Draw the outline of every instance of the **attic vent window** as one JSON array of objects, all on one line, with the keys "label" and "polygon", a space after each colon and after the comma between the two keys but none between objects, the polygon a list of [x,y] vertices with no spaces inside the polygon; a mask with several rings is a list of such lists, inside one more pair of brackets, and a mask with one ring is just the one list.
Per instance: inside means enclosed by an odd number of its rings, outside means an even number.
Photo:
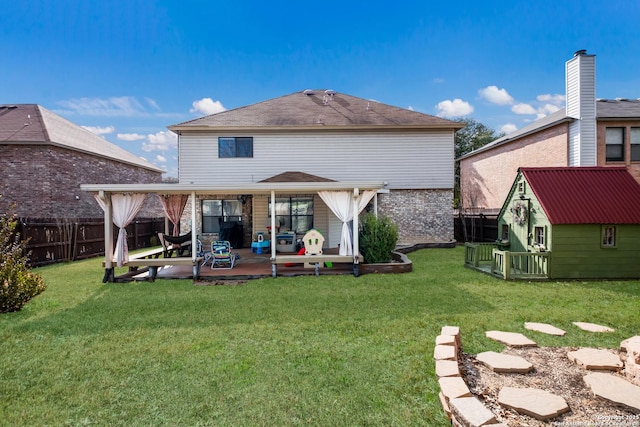
[{"label": "attic vent window", "polygon": [[524,180],[518,183],[518,193],[521,194],[525,194],[525,189],[526,189]]}]

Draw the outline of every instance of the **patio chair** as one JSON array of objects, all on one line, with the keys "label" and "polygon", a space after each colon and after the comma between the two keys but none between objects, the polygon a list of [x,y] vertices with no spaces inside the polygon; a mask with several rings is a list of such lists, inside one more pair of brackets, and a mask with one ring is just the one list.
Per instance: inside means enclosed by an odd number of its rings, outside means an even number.
[{"label": "patio chair", "polygon": [[202,261],[201,267],[206,265],[206,264],[212,260],[213,256],[211,251],[206,251],[204,250],[204,246],[201,240],[197,239],[196,245],[197,243],[197,256],[203,258],[203,263]]},{"label": "patio chair", "polygon": [[234,265],[236,258],[236,254],[232,252],[232,249],[229,241],[214,241],[211,245],[211,269],[218,268],[223,268],[232,269]]}]

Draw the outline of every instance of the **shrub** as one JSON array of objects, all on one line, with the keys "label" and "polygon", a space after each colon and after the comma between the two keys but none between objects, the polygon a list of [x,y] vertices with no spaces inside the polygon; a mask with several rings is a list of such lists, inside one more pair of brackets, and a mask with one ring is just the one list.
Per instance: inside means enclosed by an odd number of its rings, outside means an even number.
[{"label": "shrub", "polygon": [[15,232],[17,224],[17,220],[14,214],[0,215],[0,312],[11,312],[20,310],[28,301],[45,290],[46,286],[41,276],[35,273],[30,272],[27,265],[28,257],[26,250],[27,241],[21,241],[19,233]]},{"label": "shrub", "polygon": [[389,262],[393,259],[391,254],[395,247],[398,239],[398,227],[387,216],[376,217],[373,213],[369,213],[362,217],[361,222],[359,239],[361,252],[365,263],[382,263]]}]

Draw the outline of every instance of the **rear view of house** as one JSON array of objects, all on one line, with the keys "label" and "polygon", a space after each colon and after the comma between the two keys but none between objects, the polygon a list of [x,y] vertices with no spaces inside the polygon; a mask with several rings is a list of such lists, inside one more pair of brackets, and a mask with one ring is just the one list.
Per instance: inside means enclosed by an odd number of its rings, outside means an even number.
[{"label": "rear view of house", "polygon": [[[249,186],[255,183],[352,182],[383,182],[371,208],[388,216],[399,225],[401,242],[408,244],[422,242],[453,242],[452,205],[454,134],[461,124],[436,117],[329,90],[306,90],[168,127],[179,137],[179,184],[209,186],[212,194],[198,196],[197,211],[198,226],[204,235],[218,233],[220,225],[228,221],[241,222],[248,242],[252,233],[267,232],[270,197],[263,194],[215,191],[216,187]],[[279,227],[301,236],[312,227],[323,230],[329,247],[336,247],[340,240],[342,223],[316,193],[300,191],[280,194],[276,200]]]}]

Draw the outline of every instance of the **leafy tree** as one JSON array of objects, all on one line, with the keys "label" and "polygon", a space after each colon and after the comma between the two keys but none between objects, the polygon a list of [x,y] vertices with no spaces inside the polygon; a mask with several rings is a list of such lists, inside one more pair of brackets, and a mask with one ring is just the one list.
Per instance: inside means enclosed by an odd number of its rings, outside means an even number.
[{"label": "leafy tree", "polygon": [[27,266],[28,256],[26,249],[27,241],[20,239],[20,235],[16,232],[17,218],[13,212],[6,214],[0,215],[0,312],[11,312],[20,310],[29,300],[45,290],[46,286],[41,276],[30,271]]},{"label": "leafy tree", "polygon": [[[498,138],[504,136],[504,133],[499,133],[472,118],[461,118],[455,121],[465,125],[465,127],[457,131],[455,137],[455,157],[456,159],[472,151],[482,147]],[[455,167],[454,200],[454,207],[458,208],[460,201],[460,164],[456,160]]]}]

